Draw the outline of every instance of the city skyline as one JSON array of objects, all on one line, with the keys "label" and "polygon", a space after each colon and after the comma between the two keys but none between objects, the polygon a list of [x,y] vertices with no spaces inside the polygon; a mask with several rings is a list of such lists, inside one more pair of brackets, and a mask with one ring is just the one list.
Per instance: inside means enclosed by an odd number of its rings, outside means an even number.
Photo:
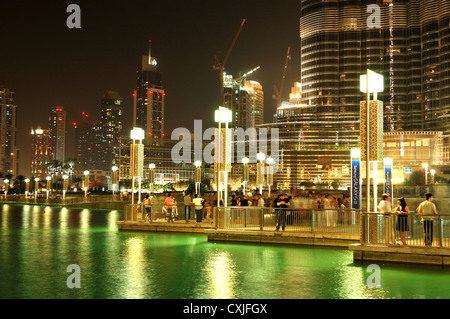
[{"label": "city skyline", "polygon": [[[287,96],[291,84],[298,79],[299,44],[298,27],[299,1],[286,1],[280,4],[267,1],[226,2],[227,6],[221,6],[222,2],[191,1],[187,3],[171,2],[134,2],[126,5],[125,9],[115,2],[92,3],[78,1],[81,11],[81,29],[69,29],[66,25],[68,3],[48,2],[44,4],[29,3],[26,10],[21,10],[20,5],[12,3],[5,4],[3,12],[8,12],[8,16],[2,16],[0,28],[8,31],[5,40],[10,46],[0,54],[0,82],[15,92],[18,109],[18,147],[20,151],[20,161],[19,174],[28,175],[30,171],[30,129],[34,126],[45,126],[50,107],[59,106],[67,110],[67,122],[71,123],[82,110],[96,118],[100,118],[99,102],[104,92],[110,90],[117,91],[124,99],[124,132],[131,128],[132,116],[132,94],[136,86],[136,72],[140,66],[142,56],[148,53],[148,40],[152,41],[152,54],[158,61],[158,68],[163,75],[164,87],[167,93],[165,134],[169,134],[176,127],[192,128],[194,119],[202,119],[213,126],[213,111],[219,104],[219,74],[213,67],[215,53],[220,58],[224,57],[243,18],[247,20],[225,68],[227,73],[236,76],[241,72],[246,72],[258,65],[262,67],[253,78],[262,84],[265,94],[265,119],[270,120],[276,109],[272,96],[272,87],[281,83],[286,47],[293,46],[284,95]],[[11,27],[19,17],[23,23],[16,27]],[[68,128],[68,141],[73,140],[73,132]],[[154,14],[147,14],[154,8],[161,10]],[[68,150],[67,158],[73,157],[73,151]]]}]

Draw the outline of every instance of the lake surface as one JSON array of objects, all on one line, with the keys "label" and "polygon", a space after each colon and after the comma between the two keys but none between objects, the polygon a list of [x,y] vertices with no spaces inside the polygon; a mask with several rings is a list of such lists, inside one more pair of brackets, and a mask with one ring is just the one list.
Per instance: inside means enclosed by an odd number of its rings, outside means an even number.
[{"label": "lake surface", "polygon": [[[385,298],[416,299],[450,298],[450,270],[434,266],[398,265],[380,263],[380,288],[370,288],[367,283],[373,273],[367,269],[369,264],[353,264],[352,252],[341,249],[223,243],[208,243],[206,235],[198,234],[128,232],[118,232],[116,222],[122,218],[122,211],[73,209],[27,205],[2,205],[0,215],[0,298],[33,299],[37,298],[66,299],[72,298],[99,299],[119,298],[124,299],[313,299],[381,299]],[[81,288],[68,288],[67,282],[72,273],[67,271],[67,267],[74,264],[79,266]]]}]

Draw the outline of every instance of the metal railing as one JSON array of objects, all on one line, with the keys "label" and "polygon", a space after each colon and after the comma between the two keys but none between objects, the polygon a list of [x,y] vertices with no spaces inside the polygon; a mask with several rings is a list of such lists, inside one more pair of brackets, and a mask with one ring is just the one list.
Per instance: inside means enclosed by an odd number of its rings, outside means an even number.
[{"label": "metal railing", "polygon": [[450,215],[440,214],[429,216],[424,216],[416,213],[404,214],[395,214],[391,213],[387,214],[377,213],[362,213],[361,220],[361,243],[366,244],[389,245],[387,246],[396,245],[441,247],[450,248]]},{"label": "metal railing", "polygon": [[336,233],[359,234],[360,228],[360,211],[348,209],[330,209],[322,210],[300,209],[285,209],[262,207],[253,207],[236,207],[218,208],[217,221],[217,225],[219,229],[240,229],[272,231],[276,230],[294,232],[313,232]]}]

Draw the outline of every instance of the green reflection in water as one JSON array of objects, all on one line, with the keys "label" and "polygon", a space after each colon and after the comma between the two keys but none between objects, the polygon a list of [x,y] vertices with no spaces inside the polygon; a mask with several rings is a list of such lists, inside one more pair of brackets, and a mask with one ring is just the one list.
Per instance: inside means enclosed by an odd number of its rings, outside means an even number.
[{"label": "green reflection in water", "polygon": [[[210,243],[204,235],[190,234],[130,232],[118,232],[116,223],[123,213],[116,211],[97,211],[31,206],[3,205],[0,215],[0,298],[166,298],[189,299],[213,298],[236,299],[303,299],[322,298],[328,299],[409,298],[450,298],[448,269],[406,265],[379,264],[381,271],[381,288],[368,288],[367,265],[353,264],[351,251],[325,248],[265,246],[244,244]],[[78,264],[81,270],[81,289],[67,289],[66,281],[70,273],[65,271],[69,264]]]}]

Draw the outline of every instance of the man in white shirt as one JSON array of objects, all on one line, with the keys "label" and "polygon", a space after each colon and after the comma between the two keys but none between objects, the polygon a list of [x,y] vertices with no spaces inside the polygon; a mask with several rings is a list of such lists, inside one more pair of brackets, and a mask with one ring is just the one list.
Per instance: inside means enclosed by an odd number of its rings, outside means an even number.
[{"label": "man in white shirt", "polygon": [[184,196],[185,212],[185,218],[187,223],[189,222],[191,209],[191,198],[190,193],[188,193]]},{"label": "man in white shirt", "polygon": [[381,213],[385,214],[384,218],[384,232],[385,242],[387,245],[392,244],[396,243],[395,242],[394,238],[395,238],[394,230],[393,215],[386,215],[391,213],[392,211],[391,199],[389,194],[384,194],[382,195],[382,199],[380,202],[378,206],[378,212]]},{"label": "man in white shirt", "polygon": [[192,199],[192,204],[194,207],[196,214],[196,221],[197,223],[201,223],[202,222],[203,208],[202,204],[203,198],[198,197],[198,194],[195,194],[194,197],[193,201]]},{"label": "man in white shirt", "polygon": [[431,193],[427,193],[425,196],[426,200],[421,203],[416,210],[416,212],[422,215],[422,220],[424,224],[424,241],[426,246],[431,246],[433,239],[433,219],[434,219],[433,215],[437,215],[437,211],[436,207],[434,203],[432,203],[433,198]]}]

